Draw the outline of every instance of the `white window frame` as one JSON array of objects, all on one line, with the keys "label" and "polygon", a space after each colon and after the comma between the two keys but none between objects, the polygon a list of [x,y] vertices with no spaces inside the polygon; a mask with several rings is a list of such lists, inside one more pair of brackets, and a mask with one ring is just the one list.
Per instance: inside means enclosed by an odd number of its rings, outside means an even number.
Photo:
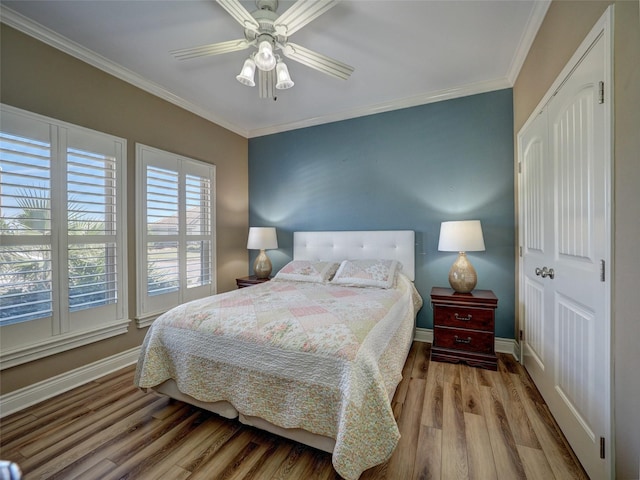
[{"label": "white window frame", "polygon": [[[217,289],[216,282],[216,237],[215,232],[216,186],[215,165],[210,164],[141,144],[136,144],[136,247],[137,269],[137,302],[136,323],[139,329],[148,326],[161,314],[182,303],[215,294]],[[149,240],[147,220],[147,167],[165,169],[177,173],[179,179],[178,198],[178,230],[176,234],[158,235],[151,236],[157,241],[177,242],[179,259],[179,288],[168,293],[150,296],[147,292],[148,282],[148,252],[147,247]],[[209,179],[210,185],[210,200],[208,220],[210,227],[210,233],[206,235],[186,235],[186,203],[185,180],[190,174]],[[190,241],[210,241],[209,263],[210,283],[192,288],[186,287],[186,244]]]},{"label": "white window frame", "polygon": [[[15,244],[10,236],[0,236],[0,244],[13,245],[38,244],[39,239],[51,247],[53,307],[51,316],[0,326],[1,369],[7,368],[126,333],[129,325],[127,297],[127,245],[125,233],[126,229],[126,140],[113,136],[6,105],[0,103],[1,131],[28,138],[33,130],[49,130],[50,155],[51,213],[51,234],[47,236],[22,236]],[[115,158],[116,198],[115,233],[102,235],[69,235],[67,228],[67,185],[68,149],[79,149]],[[74,244],[100,244],[115,243],[116,286],[114,303],[71,312],[69,305],[69,279],[68,248]]]}]

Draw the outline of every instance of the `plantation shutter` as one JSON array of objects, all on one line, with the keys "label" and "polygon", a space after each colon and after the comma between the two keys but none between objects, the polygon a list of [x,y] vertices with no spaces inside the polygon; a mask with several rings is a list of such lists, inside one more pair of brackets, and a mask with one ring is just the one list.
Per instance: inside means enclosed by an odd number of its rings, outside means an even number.
[{"label": "plantation shutter", "polygon": [[138,246],[140,262],[138,266],[139,309],[138,313],[139,325],[143,326],[161,313],[178,304],[215,293],[215,284],[213,275],[214,255],[214,195],[215,167],[207,164],[142,145],[137,145],[137,171],[140,184],[138,202]]},{"label": "plantation shutter", "polygon": [[6,325],[38,319],[52,317],[53,305],[51,225],[51,146],[49,125],[42,123],[29,125],[19,117],[13,118],[3,116],[2,132],[0,132],[0,293],[2,300],[0,307],[0,325]]}]

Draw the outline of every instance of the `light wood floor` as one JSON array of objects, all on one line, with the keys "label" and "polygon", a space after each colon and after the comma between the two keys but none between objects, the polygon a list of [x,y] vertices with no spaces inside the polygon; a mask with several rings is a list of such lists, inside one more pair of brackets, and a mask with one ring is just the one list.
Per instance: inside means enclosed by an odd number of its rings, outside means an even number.
[{"label": "light wood floor", "polygon": [[[0,458],[17,462],[22,468],[26,480],[41,478],[62,479],[265,479],[338,479],[328,454],[242,425],[176,401],[139,391],[132,384],[134,368],[129,367],[3,419],[0,423]],[[556,425],[541,397],[523,368],[507,355],[500,355],[498,372],[430,361],[430,344],[415,342],[406,363],[402,380],[392,404],[403,437],[389,462],[364,472],[361,479],[530,479],[556,479],[587,478]]]}]

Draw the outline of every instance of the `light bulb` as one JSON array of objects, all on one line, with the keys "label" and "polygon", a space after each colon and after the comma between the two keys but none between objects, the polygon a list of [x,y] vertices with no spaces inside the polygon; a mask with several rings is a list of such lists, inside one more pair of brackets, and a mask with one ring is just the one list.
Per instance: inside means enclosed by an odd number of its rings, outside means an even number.
[{"label": "light bulb", "polygon": [[235,77],[241,83],[247,86],[251,87],[255,86],[254,77],[255,69],[256,65],[254,61],[249,57],[244,63],[242,68],[240,74]]},{"label": "light bulb", "polygon": [[294,82],[292,81],[288,71],[288,67],[283,62],[279,61],[276,66],[276,72],[277,78],[276,89],[282,89],[282,90],[290,88],[294,86]]},{"label": "light bulb", "polygon": [[263,71],[269,71],[273,69],[276,65],[276,59],[273,53],[273,48],[271,42],[264,40],[260,42],[257,54],[255,56],[255,63],[258,68]]}]

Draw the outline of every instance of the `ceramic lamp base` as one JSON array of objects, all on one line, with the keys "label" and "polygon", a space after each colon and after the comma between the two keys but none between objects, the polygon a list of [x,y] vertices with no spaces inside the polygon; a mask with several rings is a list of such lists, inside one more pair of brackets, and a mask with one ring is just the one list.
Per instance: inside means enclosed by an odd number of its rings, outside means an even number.
[{"label": "ceramic lamp base", "polygon": [[473,266],[469,261],[465,253],[461,252],[452,266],[449,273],[449,282],[452,288],[458,293],[470,293],[475,287],[477,283],[477,275]]},{"label": "ceramic lamp base", "polygon": [[264,249],[262,249],[256,258],[254,262],[254,272],[255,276],[259,279],[264,279],[269,277],[272,271],[272,266],[271,262],[269,258],[266,254]]}]

